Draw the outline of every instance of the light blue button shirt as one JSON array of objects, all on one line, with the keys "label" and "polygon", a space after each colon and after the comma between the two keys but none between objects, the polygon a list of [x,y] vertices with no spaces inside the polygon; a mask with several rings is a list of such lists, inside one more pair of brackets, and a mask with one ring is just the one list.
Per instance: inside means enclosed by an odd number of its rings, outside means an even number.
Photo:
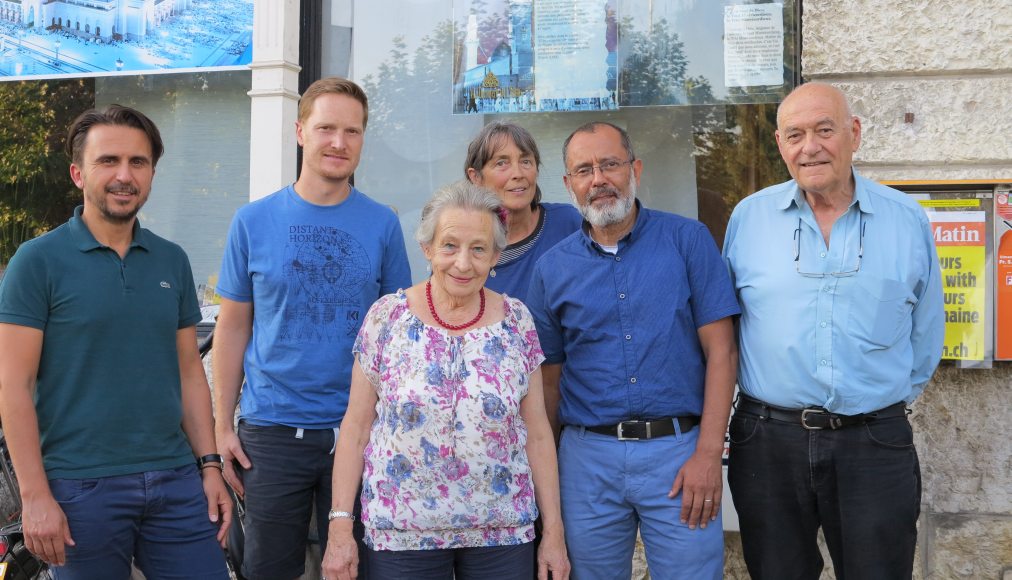
[{"label": "light blue button shirt", "polygon": [[739,327],[740,353],[739,385],[744,392],[769,404],[789,408],[819,406],[841,414],[865,413],[918,397],[940,361],[944,332],[944,317],[939,264],[927,216],[918,204],[904,194],[859,176],[855,170],[855,196],[849,208],[833,225],[828,246],[800,189],[793,180],[763,190],[741,201],[733,212],[726,233],[723,251],[742,310]]}]

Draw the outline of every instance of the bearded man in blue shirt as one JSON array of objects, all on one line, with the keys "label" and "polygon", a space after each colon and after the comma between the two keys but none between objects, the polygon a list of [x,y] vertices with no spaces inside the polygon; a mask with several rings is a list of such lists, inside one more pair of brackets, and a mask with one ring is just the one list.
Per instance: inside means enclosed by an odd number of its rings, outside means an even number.
[{"label": "bearded man in blue shirt", "polygon": [[922,391],[940,360],[944,326],[939,266],[927,217],[919,205],[904,194],[861,177],[852,167],[852,156],[861,142],[861,122],[851,113],[844,94],[830,85],[812,83],[800,86],[784,100],[778,111],[776,142],[794,180],[765,189],[743,200],[732,213],[723,250],[743,310],[739,325],[741,394],[730,427],[729,483],[739,517],[746,564],[753,579],[819,579],[823,566],[816,534],[822,526],[837,578],[888,579],[911,578],[920,502],[920,471],[906,408]]},{"label": "bearded man in blue shirt", "polygon": [[582,228],[545,253],[534,268],[527,304],[535,319],[546,361],[543,369],[547,411],[556,433],[563,424],[559,453],[560,483],[566,536],[574,576],[582,580],[628,578],[637,529],[641,531],[652,578],[719,579],[723,572],[723,533],[718,519],[722,487],[721,458],[737,363],[731,317],[740,312],[711,233],[697,221],[643,207],[635,198],[644,164],[635,157],[628,133],[611,123],[596,122],[579,127],[564,143],[565,184],[585,220]]}]

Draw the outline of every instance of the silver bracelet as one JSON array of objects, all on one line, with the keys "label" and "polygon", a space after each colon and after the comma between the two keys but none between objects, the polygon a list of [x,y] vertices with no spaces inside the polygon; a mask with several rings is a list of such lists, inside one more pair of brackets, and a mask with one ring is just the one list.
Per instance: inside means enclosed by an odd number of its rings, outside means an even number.
[{"label": "silver bracelet", "polygon": [[348,519],[352,521],[356,519],[352,513],[345,511],[339,511],[333,509],[329,511],[328,517],[328,521],[332,521],[336,519]]}]

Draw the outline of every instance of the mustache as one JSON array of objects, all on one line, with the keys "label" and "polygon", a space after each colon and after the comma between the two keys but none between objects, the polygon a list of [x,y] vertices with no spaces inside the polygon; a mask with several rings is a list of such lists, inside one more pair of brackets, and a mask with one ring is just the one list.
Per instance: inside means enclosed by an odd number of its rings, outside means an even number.
[{"label": "mustache", "polygon": [[134,195],[136,195],[138,192],[137,188],[129,184],[111,184],[105,187],[105,191],[108,193],[128,193]]},{"label": "mustache", "polygon": [[594,201],[598,198],[605,195],[611,195],[620,198],[621,194],[617,188],[609,185],[602,185],[593,188],[589,191],[586,200],[588,204]]}]

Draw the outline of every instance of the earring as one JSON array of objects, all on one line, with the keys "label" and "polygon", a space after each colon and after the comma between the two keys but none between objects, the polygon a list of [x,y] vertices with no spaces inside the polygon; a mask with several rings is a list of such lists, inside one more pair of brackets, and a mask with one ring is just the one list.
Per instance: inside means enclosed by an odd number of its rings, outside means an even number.
[{"label": "earring", "polygon": [[496,276],[496,272],[494,268],[493,267],[490,271],[489,276],[493,278],[497,277]]},{"label": "earring", "polygon": [[431,273],[431,263],[427,263],[426,266],[426,271],[427,273]]}]

